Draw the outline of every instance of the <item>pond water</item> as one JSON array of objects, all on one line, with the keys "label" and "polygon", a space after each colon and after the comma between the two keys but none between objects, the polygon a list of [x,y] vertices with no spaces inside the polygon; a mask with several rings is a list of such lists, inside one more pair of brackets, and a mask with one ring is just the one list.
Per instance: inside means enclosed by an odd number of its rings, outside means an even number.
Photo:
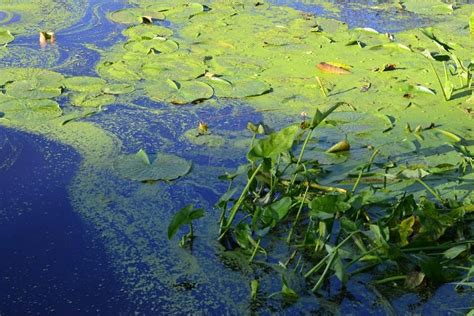
[{"label": "pond water", "polygon": [[[457,293],[452,284],[446,284],[430,295],[400,292],[387,296],[370,285],[371,275],[363,274],[351,280],[343,296],[337,279],[333,278],[329,290],[316,300],[312,294],[307,293],[296,303],[289,305],[271,301],[259,309],[248,302],[250,280],[253,272],[237,257],[230,254],[216,241],[218,212],[212,207],[226,190],[226,183],[215,181],[218,177],[243,162],[249,141],[245,141],[247,121],[264,122],[274,127],[300,120],[299,114],[271,115],[272,110],[256,108],[244,100],[214,100],[209,103],[171,107],[166,103],[149,100],[141,89],[134,97],[118,96],[116,102],[91,116],[85,115],[63,125],[71,129],[64,131],[57,127],[0,125],[0,235],[2,242],[2,260],[0,264],[0,311],[1,315],[60,314],[185,314],[200,311],[207,314],[239,314],[252,312],[319,313],[335,312],[357,314],[416,313],[456,313],[473,304],[472,293]],[[57,31],[57,44],[39,48],[36,32],[22,32],[9,47],[16,53],[0,56],[0,67],[35,67],[51,69],[68,76],[97,76],[96,65],[102,61],[102,53],[126,38],[121,33],[127,26],[111,22],[106,16],[111,12],[129,6],[125,0],[89,0],[83,8],[76,9],[83,14],[80,20]],[[395,32],[430,24],[434,18],[407,13],[401,20],[394,10],[369,9],[359,1],[310,4],[296,1],[273,0],[274,5],[286,6],[344,21],[351,27],[370,27],[382,32]],[[119,176],[113,169],[114,159],[121,155],[139,151],[172,153],[193,162],[191,174],[173,182],[143,183],[130,181]],[[170,242],[166,237],[167,225],[173,213],[191,202],[207,210],[208,215],[196,224],[197,235],[191,252],[178,247],[176,239]],[[200,121],[208,123],[226,146],[206,147],[192,143],[183,135]],[[328,146],[353,130],[383,125],[373,116],[368,124],[366,118],[357,118],[344,129],[322,133],[320,146]],[[280,289],[279,276],[261,275],[262,284],[275,291]],[[19,20],[3,12],[0,0],[0,26],[6,26]],[[353,150],[354,162],[346,167],[349,171],[366,158],[362,150]],[[66,97],[61,96],[57,99],[65,115],[73,113]],[[276,264],[280,258],[271,258]]]}]

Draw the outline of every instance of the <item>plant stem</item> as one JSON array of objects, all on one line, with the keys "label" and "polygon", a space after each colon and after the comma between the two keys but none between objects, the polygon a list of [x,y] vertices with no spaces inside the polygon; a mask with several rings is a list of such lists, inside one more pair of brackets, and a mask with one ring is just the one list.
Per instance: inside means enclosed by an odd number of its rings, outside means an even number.
[{"label": "plant stem", "polygon": [[293,176],[291,181],[287,189],[287,193],[289,191],[294,184],[296,180],[297,176],[298,169],[300,165],[303,158],[304,153],[306,149],[308,143],[311,138],[314,129],[310,129],[306,137],[299,155],[296,165],[296,172]]},{"label": "plant stem", "polygon": [[418,178],[418,179],[415,180],[418,182],[428,190],[439,202],[443,203],[445,202],[442,197],[429,186],[422,180]]},{"label": "plant stem", "polygon": [[368,162],[365,166],[363,166],[353,187],[351,191],[352,194],[354,194],[360,182],[363,175],[365,169],[367,169],[367,171],[370,171],[371,166],[377,155],[378,155],[379,151],[380,150],[376,149],[371,156]]},{"label": "plant stem", "polygon": [[429,61],[432,69],[435,74],[436,77],[441,88],[441,90],[445,99],[445,101],[449,101],[449,100],[445,92],[443,85],[439,76],[432,62],[430,61]]},{"label": "plant stem", "polygon": [[319,270],[319,269],[326,260],[336,251],[345,244],[348,240],[352,238],[353,235],[359,232],[360,231],[357,231],[353,232],[340,243],[333,249],[333,252],[329,253],[317,264],[303,276],[307,279],[310,275]]},{"label": "plant stem", "polygon": [[335,259],[337,255],[337,250],[335,250],[332,254],[330,259],[323,272],[321,276],[318,280],[318,281],[312,289],[312,292],[314,292],[318,290],[321,286],[325,279],[327,274],[328,274],[329,270]]},{"label": "plant stem", "polygon": [[287,241],[288,245],[290,243],[293,232],[296,225],[298,221],[303,207],[306,200],[307,194],[309,190],[309,186],[307,186],[302,200],[299,208],[294,222],[291,228],[286,241]]},{"label": "plant stem", "polygon": [[328,96],[327,92],[325,88],[321,79],[317,76],[316,77],[316,81],[317,81],[324,96],[325,97],[327,98]]},{"label": "plant stem", "polygon": [[225,226],[222,230],[220,235],[218,239],[221,240],[227,232],[232,224],[233,221],[239,209],[247,194],[254,179],[260,170],[262,166],[262,164],[260,164],[255,170],[250,178],[236,203],[234,204],[230,212],[229,218],[226,222]]},{"label": "plant stem", "polygon": [[376,284],[382,284],[391,282],[393,281],[404,280],[408,277],[405,275],[400,275],[398,276],[394,276],[379,280],[375,281]]},{"label": "plant stem", "polygon": [[258,250],[261,240],[261,238],[259,238],[255,246],[254,251],[253,251],[251,256],[249,260],[249,263],[253,263],[252,262]]}]

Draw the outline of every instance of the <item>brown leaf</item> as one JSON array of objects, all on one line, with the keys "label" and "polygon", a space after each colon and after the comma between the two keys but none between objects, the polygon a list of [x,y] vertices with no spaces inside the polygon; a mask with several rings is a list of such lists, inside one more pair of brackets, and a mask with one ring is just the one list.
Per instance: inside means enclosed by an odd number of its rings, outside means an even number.
[{"label": "brown leaf", "polygon": [[321,72],[335,74],[349,74],[352,72],[348,69],[349,68],[342,65],[336,64],[335,63],[321,62],[316,66]]}]

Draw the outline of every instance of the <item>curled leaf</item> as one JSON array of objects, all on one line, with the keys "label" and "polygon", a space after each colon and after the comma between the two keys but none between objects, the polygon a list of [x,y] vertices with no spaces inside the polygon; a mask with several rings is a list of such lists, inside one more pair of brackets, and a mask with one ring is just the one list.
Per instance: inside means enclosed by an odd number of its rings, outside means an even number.
[{"label": "curled leaf", "polygon": [[349,74],[351,73],[350,68],[350,66],[338,63],[328,62],[321,62],[316,66],[321,72],[335,74]]},{"label": "curled leaf", "polygon": [[330,153],[335,153],[348,151],[350,150],[350,146],[349,142],[345,139],[337,143],[330,148],[325,152]]}]

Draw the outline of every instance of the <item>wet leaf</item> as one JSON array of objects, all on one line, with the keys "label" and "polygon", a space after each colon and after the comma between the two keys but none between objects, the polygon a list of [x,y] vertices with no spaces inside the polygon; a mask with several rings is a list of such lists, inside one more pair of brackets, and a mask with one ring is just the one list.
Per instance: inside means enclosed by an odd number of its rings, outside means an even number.
[{"label": "wet leaf", "polygon": [[185,175],[191,170],[191,163],[180,157],[173,155],[161,153],[156,154],[156,158],[154,160],[150,160],[149,156],[143,149],[134,154],[126,155],[120,157],[115,161],[114,166],[115,170],[123,177],[129,179],[139,181],[151,181],[164,180],[168,181],[176,179]]},{"label": "wet leaf", "polygon": [[58,103],[52,100],[44,99],[28,99],[6,98],[0,98],[0,112],[4,113],[4,117],[7,119],[17,121],[43,121],[61,116],[62,111]]},{"label": "wet leaf", "polygon": [[180,210],[176,213],[174,215],[168,227],[168,239],[172,239],[172,238],[178,231],[181,226],[186,225],[191,223],[195,220],[204,217],[205,214],[203,209],[194,209],[194,205],[188,205]]},{"label": "wet leaf", "polygon": [[71,102],[74,106],[85,107],[96,108],[107,105],[113,104],[116,101],[115,96],[106,94],[83,93],[79,93],[71,96]]},{"label": "wet leaf", "polygon": [[403,6],[405,10],[419,14],[428,15],[439,15],[452,14],[454,10],[453,5],[444,3],[439,0],[403,0]]},{"label": "wet leaf", "polygon": [[267,137],[257,141],[248,154],[248,159],[252,161],[262,158],[268,158],[272,160],[276,159],[278,155],[287,151],[293,146],[294,139],[300,130],[299,126],[295,125],[291,125],[277,132],[271,134]]},{"label": "wet leaf", "polygon": [[284,297],[288,299],[298,299],[299,295],[291,288],[289,286],[285,277],[283,275],[282,278],[282,287],[281,292]]},{"label": "wet leaf", "polygon": [[126,50],[138,53],[144,54],[159,53],[166,54],[171,53],[177,51],[179,47],[178,43],[172,40],[159,38],[153,38],[155,39],[146,40],[130,41],[125,44],[124,47]]}]

